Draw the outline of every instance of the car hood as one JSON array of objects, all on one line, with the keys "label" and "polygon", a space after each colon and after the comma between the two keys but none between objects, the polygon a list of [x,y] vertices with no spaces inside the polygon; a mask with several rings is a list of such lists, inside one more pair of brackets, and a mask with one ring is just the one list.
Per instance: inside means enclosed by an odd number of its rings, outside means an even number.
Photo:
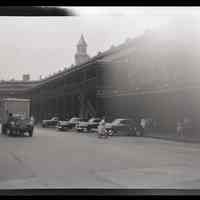
[{"label": "car hood", "polygon": [[90,123],[86,122],[79,122],[78,125],[81,126],[86,126]]},{"label": "car hood", "polygon": [[105,126],[105,128],[111,128],[112,127],[112,123],[106,123]]},{"label": "car hood", "polygon": [[53,120],[42,120],[42,122],[51,122]]},{"label": "car hood", "polygon": [[62,125],[68,125],[69,123],[69,121],[59,121],[59,124]]}]

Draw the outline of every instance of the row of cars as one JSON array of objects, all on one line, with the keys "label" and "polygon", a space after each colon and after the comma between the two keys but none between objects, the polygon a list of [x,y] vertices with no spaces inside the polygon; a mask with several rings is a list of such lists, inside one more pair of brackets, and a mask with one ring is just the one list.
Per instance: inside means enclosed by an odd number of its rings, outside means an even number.
[{"label": "row of cars", "polygon": [[47,120],[43,120],[42,122],[42,126],[43,128],[51,126],[55,126],[58,130],[63,131],[75,128],[76,130],[81,132],[84,131],[90,132],[91,131],[94,129],[97,129],[99,124],[101,120],[100,118],[92,118],[87,121],[87,120],[76,117],[74,117],[69,120],[60,120],[56,117],[51,118],[53,119]]},{"label": "row of cars", "polygon": [[[53,117],[52,119],[48,120],[43,120],[42,123],[42,127],[46,128],[44,127],[54,126],[60,131],[64,131],[72,129],[74,129],[79,132],[88,132],[97,131],[101,118],[92,118],[88,120],[86,120],[76,117],[74,117],[69,120],[60,121],[57,117]],[[143,134],[143,130],[139,123],[136,122],[136,120],[127,118],[116,118],[118,119],[114,119],[111,123],[107,122],[105,126],[106,131],[111,135],[131,135],[142,136]]]}]

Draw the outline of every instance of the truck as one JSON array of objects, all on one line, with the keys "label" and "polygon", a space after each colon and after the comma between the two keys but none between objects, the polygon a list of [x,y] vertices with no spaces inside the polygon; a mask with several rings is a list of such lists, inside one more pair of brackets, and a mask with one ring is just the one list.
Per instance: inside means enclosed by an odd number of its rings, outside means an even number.
[{"label": "truck", "polygon": [[1,130],[2,134],[9,135],[24,135],[24,133],[28,132],[30,137],[32,137],[33,133],[34,126],[34,122],[30,117],[30,99],[7,98],[3,98],[0,102],[0,110],[1,126],[2,126]]}]

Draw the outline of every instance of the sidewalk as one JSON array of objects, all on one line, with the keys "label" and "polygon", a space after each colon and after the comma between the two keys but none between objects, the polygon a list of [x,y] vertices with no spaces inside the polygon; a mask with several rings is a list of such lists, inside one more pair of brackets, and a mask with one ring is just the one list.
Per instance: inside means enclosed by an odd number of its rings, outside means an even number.
[{"label": "sidewalk", "polygon": [[167,133],[155,132],[146,132],[144,135],[144,137],[149,137],[163,139],[167,140],[171,140],[181,142],[187,142],[196,143],[200,143],[200,135],[189,135],[189,138],[188,136],[186,137],[183,136],[182,138],[175,133],[176,132],[171,133]]}]

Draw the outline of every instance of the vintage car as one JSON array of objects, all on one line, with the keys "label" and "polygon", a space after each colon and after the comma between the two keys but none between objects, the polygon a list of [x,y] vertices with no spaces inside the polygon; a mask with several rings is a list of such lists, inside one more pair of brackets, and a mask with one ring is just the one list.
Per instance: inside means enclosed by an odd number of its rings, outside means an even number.
[{"label": "vintage car", "polygon": [[43,128],[52,126],[56,126],[59,120],[58,117],[54,117],[48,120],[42,120],[42,126]]},{"label": "vintage car", "polygon": [[58,129],[56,130],[62,131],[74,128],[79,121],[81,121],[81,118],[75,117],[72,118],[68,121],[60,121],[58,122],[56,128]]},{"label": "vintage car", "polygon": [[88,132],[92,130],[93,129],[97,129],[97,127],[98,127],[101,120],[100,118],[93,118],[89,119],[89,121],[81,121],[77,124],[75,128],[76,128],[76,130],[80,132],[84,131]]},{"label": "vintage car", "polygon": [[28,118],[28,119],[21,116],[13,116],[11,120],[4,125],[3,130],[3,134],[13,136],[24,136],[26,132],[27,133],[28,133],[30,137],[32,137],[34,128],[34,121],[32,119]]},{"label": "vintage car", "polygon": [[141,134],[141,132],[140,132],[137,124],[135,120],[134,119],[124,118],[117,118],[110,123],[106,123],[105,128],[106,132],[110,135],[112,136],[115,135],[136,135],[136,131],[139,137]]}]

